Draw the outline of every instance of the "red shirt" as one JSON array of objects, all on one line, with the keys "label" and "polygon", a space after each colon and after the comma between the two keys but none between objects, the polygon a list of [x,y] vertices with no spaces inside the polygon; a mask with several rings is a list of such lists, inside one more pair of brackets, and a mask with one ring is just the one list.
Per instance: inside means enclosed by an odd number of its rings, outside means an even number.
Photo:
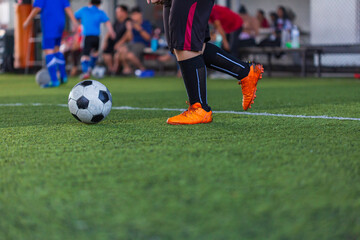
[{"label": "red shirt", "polygon": [[214,5],[209,19],[209,23],[213,23],[217,20],[219,20],[223,28],[226,33],[231,33],[237,30],[242,27],[243,22],[242,18],[236,13],[229,9],[229,8],[218,5]]},{"label": "red shirt", "polygon": [[264,18],[261,23],[261,26],[259,27],[264,28],[269,28],[270,26],[266,18]]}]

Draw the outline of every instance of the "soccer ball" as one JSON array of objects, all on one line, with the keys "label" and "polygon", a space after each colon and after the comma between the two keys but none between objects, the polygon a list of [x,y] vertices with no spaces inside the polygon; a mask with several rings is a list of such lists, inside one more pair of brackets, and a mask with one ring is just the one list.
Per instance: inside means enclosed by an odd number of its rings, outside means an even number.
[{"label": "soccer ball", "polygon": [[71,114],[78,120],[83,123],[92,124],[97,123],[101,121],[107,117],[111,110],[112,104],[112,98],[111,94],[105,85],[97,81],[93,80],[86,80],[81,82],[74,86],[69,95],[68,102],[68,106]]},{"label": "soccer ball", "polygon": [[105,72],[106,72],[106,68],[101,66],[95,66],[91,73],[92,73],[92,76],[98,79],[100,79],[104,78]]},{"label": "soccer ball", "polygon": [[48,70],[45,68],[44,68],[37,72],[37,73],[35,77],[36,81],[39,86],[43,86],[49,83],[51,80]]}]

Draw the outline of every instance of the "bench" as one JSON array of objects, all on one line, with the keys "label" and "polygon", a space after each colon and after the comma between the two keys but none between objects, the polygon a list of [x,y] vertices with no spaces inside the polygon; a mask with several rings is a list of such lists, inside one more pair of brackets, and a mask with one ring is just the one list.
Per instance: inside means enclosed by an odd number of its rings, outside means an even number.
[{"label": "bench", "polygon": [[[310,66],[309,61],[306,60],[311,57],[311,67],[315,68],[317,73],[317,77],[321,77],[323,72],[324,68],[322,64],[322,58],[324,54],[360,54],[360,45],[310,45],[308,46],[303,46],[299,48],[289,49],[290,48],[272,47],[257,47],[243,48],[239,48],[239,53],[242,54],[263,55],[267,55],[267,67],[266,71],[268,76],[272,77],[273,65],[272,61],[274,56],[280,54],[298,54],[301,59],[301,76],[306,77]],[[315,67],[314,61],[314,57],[317,57],[318,63]]]},{"label": "bench", "polygon": [[153,69],[159,72],[159,75],[164,75],[166,71],[171,71],[172,73],[177,71],[177,65],[175,57],[171,58],[168,62],[161,62],[157,59],[161,56],[169,54],[169,50],[167,49],[161,48],[155,51],[155,52],[150,49],[152,48],[145,48],[143,53],[144,55],[144,63],[145,67],[149,69]]},{"label": "bench", "polygon": [[[353,44],[351,45],[314,45],[306,47],[310,50],[310,51],[314,49],[319,49],[319,51],[317,51],[318,57],[318,75],[320,78],[323,71],[322,59],[323,55],[328,54],[360,54],[360,44]],[[359,71],[359,66],[356,66],[355,69],[350,69],[350,71]]]}]

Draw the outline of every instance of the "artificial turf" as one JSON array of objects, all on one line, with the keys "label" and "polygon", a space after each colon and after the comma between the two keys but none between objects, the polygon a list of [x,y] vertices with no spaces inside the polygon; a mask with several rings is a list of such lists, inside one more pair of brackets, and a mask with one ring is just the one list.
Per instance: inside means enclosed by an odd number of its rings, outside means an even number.
[{"label": "artificial turf", "polygon": [[[156,240],[179,239],[195,240],[250,239],[325,239],[354,240],[360,237],[360,121],[223,114],[215,114],[212,124],[189,126],[169,126],[165,119],[179,112],[156,110],[113,110],[102,123],[94,125],[85,125],[75,120],[66,108],[57,104],[67,104],[67,97],[76,79],[57,89],[41,89],[35,84],[34,76],[12,75],[0,75],[0,240],[54,239],[65,240],[113,239],[128,240],[137,239]],[[265,78],[259,84],[258,97],[250,112],[299,115],[360,118],[360,82],[352,79],[333,79]],[[113,95],[113,106],[127,106],[145,108],[185,108],[186,94],[182,81],[175,78],[136,79],[116,77],[102,79]],[[208,100],[214,110],[241,111],[241,91],[234,81],[208,80]],[[13,106],[14,102],[26,105]],[[33,106],[34,102],[46,105]]]}]

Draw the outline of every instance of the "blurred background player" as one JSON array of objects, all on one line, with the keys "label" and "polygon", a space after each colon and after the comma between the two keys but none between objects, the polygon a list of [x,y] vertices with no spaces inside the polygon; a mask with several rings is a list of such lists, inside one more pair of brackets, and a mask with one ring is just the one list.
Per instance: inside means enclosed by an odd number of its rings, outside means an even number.
[{"label": "blurred background player", "polygon": [[108,17],[105,12],[99,9],[100,3],[101,5],[101,0],[91,0],[88,6],[82,8],[75,13],[76,19],[80,20],[83,27],[83,35],[85,38],[84,40],[83,55],[81,58],[82,73],[79,79],[83,80],[89,78],[91,70],[95,67],[98,57],[98,53],[100,42],[100,27],[103,22],[107,27],[110,38],[114,40],[116,38],[116,34],[113,29]]},{"label": "blurred background player", "polygon": [[41,23],[43,36],[42,43],[42,47],[46,55],[46,64],[51,80],[48,84],[41,86],[46,88],[51,87],[57,87],[61,84],[57,77],[57,69],[59,69],[61,78],[61,83],[66,83],[68,79],[66,72],[66,64],[64,55],[59,51],[59,49],[65,25],[65,13],[69,16],[76,30],[78,24],[70,7],[69,0],[35,0],[33,6],[34,7],[30,14],[23,24],[24,28],[27,28],[31,22],[38,13],[41,13]]},{"label": "blurred background player", "polygon": [[168,119],[167,123],[172,125],[191,124],[208,123],[212,122],[212,112],[207,100],[207,67],[229,74],[239,80],[239,84],[241,84],[243,96],[243,110],[250,108],[256,96],[257,84],[258,80],[262,78],[263,66],[259,64],[250,64],[241,61],[222,49],[212,44],[208,43],[210,36],[208,23],[212,9],[214,4],[214,0],[189,0],[185,1],[181,0],[147,0],[148,3],[164,3],[164,27],[168,41],[169,47],[175,54],[181,69],[189,100],[189,106],[188,110],[178,115]]},{"label": "blurred background player", "polygon": [[116,53],[120,47],[124,46],[128,42],[132,39],[132,32],[131,34],[132,29],[131,22],[128,15],[128,7],[124,5],[118,5],[115,12],[116,17],[115,21],[113,25],[113,28],[116,34],[116,39],[112,40],[108,32],[104,40],[103,51],[103,58],[108,70],[111,74],[115,74],[118,70],[119,66],[119,59],[116,55]]},{"label": "blurred background player", "polygon": [[222,36],[222,45],[223,49],[229,52],[233,53],[237,51],[237,43],[239,34],[241,33],[243,22],[242,18],[238,14],[234,12],[229,8],[218,5],[214,5],[210,15],[209,22],[211,24],[213,24],[218,33]]}]

